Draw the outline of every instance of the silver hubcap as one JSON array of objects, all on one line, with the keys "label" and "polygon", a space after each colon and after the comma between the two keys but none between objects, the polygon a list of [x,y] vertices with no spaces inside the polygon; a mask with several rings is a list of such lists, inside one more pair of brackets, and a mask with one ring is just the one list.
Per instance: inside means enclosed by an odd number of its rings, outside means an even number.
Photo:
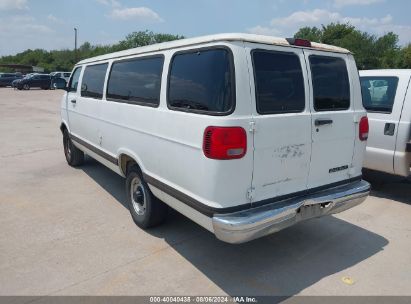
[{"label": "silver hubcap", "polygon": [[138,177],[134,177],[131,182],[130,187],[130,192],[132,204],[135,211],[138,215],[144,215],[144,214],[146,210],[146,191],[141,181]]}]

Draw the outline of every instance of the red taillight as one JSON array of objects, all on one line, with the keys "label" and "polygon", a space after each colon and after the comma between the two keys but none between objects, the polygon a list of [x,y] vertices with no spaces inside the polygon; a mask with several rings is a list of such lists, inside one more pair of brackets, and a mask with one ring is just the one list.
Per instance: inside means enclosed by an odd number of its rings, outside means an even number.
[{"label": "red taillight", "polygon": [[359,124],[359,138],[361,141],[365,141],[368,139],[369,129],[369,125],[368,118],[366,117],[362,117]]},{"label": "red taillight", "polygon": [[237,159],[241,158],[246,154],[247,144],[247,137],[246,133],[244,129],[240,127],[219,127],[211,126],[206,128],[204,132],[203,145],[203,151],[205,156],[212,159],[226,160],[233,159]]},{"label": "red taillight", "polygon": [[311,47],[311,42],[309,40],[297,38],[287,38],[286,40],[288,41],[290,45],[305,47]]}]

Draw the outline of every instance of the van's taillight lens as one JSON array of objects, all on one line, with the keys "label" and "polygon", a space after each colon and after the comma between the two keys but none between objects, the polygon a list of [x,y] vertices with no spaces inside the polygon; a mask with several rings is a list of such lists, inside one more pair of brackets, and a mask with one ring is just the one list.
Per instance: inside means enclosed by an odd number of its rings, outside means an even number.
[{"label": "van's taillight lens", "polygon": [[369,129],[369,125],[368,118],[366,117],[362,117],[360,121],[359,128],[359,138],[361,141],[365,141],[368,139]]},{"label": "van's taillight lens", "polygon": [[246,131],[241,127],[219,127],[211,126],[206,128],[204,132],[203,145],[203,151],[205,156],[212,159],[226,160],[233,159],[237,159],[241,158],[246,154],[247,144],[247,138]]}]

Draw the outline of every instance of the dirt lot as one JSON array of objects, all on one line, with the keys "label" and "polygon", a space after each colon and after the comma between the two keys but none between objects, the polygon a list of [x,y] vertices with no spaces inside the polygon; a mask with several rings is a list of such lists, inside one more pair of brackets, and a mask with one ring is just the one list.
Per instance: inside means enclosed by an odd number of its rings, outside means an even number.
[{"label": "dirt lot", "polygon": [[81,169],[69,168],[64,159],[59,128],[59,101],[63,91],[15,91],[4,87],[0,91],[0,232],[0,295],[240,295],[411,295],[411,181],[377,176],[375,184],[380,186],[364,204],[338,215],[306,222],[265,238],[242,245],[229,245],[216,240],[213,235],[174,211],[164,226],[145,232],[134,225],[124,204],[124,180],[90,158]]}]

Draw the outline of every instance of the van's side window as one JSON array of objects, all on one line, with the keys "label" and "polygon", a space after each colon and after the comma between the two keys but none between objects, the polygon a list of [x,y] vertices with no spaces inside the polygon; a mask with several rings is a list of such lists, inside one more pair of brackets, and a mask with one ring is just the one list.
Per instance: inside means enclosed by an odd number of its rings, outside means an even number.
[{"label": "van's side window", "polygon": [[79,79],[81,71],[81,69],[83,68],[79,67],[74,70],[74,71],[69,82],[68,89],[69,87],[69,92],[76,92],[77,90]]},{"label": "van's side window", "polygon": [[164,58],[163,56],[155,56],[157,57],[141,58],[137,58],[129,60],[114,62],[112,66],[108,82],[107,95],[107,100],[119,101],[123,102],[158,106],[160,98],[161,78],[163,66]]},{"label": "van's side window", "polygon": [[328,111],[347,110],[350,106],[350,87],[348,73],[345,61],[341,58],[311,55],[309,58],[313,83],[314,109],[317,111]]},{"label": "van's side window", "polygon": [[305,97],[303,73],[299,57],[293,53],[279,52],[263,50],[254,50],[252,53],[253,64],[254,68],[257,111],[260,114],[266,114],[289,113],[302,112],[305,108]]},{"label": "van's side window", "polygon": [[108,64],[104,62],[104,64],[91,65],[86,67],[83,75],[81,87],[81,96],[85,97],[89,97],[98,99],[102,99],[105,77]]},{"label": "van's side window", "polygon": [[397,88],[398,82],[398,77],[361,77],[361,85],[362,93],[363,105],[366,110],[371,111],[386,113],[391,113],[392,111]]},{"label": "van's side window", "polygon": [[168,95],[168,104],[171,109],[208,114],[229,114],[234,108],[235,102],[234,71],[232,54],[228,49],[222,48],[216,48],[212,49],[205,49],[193,50],[188,52],[178,53],[174,56],[170,65]]}]

